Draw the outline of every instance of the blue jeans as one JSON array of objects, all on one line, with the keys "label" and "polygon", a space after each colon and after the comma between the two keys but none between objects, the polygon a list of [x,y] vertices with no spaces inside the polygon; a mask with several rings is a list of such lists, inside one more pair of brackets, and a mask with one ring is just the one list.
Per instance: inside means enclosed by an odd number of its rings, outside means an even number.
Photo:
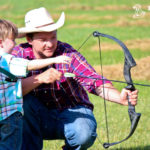
[{"label": "blue jeans", "polygon": [[85,107],[81,106],[77,106],[73,108],[65,109],[64,111],[60,111],[56,109],[48,109],[36,98],[29,94],[25,96],[24,97],[24,117],[23,122],[24,120],[23,129],[23,141],[22,150],[41,150],[43,146],[43,140],[45,140],[64,139],[66,144],[65,143],[64,149],[67,150],[85,150],[91,146],[94,142],[97,136],[96,131],[97,124],[93,114],[91,110]]},{"label": "blue jeans", "polygon": [[19,112],[17,112],[13,114],[9,117],[4,120],[0,121],[0,150],[19,150],[21,149],[22,141],[22,126],[23,128],[22,114]]}]

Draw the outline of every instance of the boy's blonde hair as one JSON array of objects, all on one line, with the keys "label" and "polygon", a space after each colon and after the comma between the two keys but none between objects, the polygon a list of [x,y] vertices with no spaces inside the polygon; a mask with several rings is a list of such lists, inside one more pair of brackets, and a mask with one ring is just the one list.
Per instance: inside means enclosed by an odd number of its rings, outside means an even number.
[{"label": "boy's blonde hair", "polygon": [[16,25],[9,21],[8,20],[0,19],[0,38],[1,40],[5,40],[6,38],[13,37],[15,39],[18,35],[18,30],[16,26]]}]

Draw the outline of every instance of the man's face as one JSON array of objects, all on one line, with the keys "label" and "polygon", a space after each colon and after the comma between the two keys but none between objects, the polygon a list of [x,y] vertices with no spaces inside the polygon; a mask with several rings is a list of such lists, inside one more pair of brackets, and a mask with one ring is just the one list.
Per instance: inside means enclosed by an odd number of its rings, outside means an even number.
[{"label": "man's face", "polygon": [[30,45],[31,43],[32,47],[35,57],[39,59],[40,58],[47,58],[53,56],[54,53],[57,47],[57,32],[55,31],[51,32],[43,32],[35,33],[34,32],[33,37],[31,40],[29,37],[28,41]]}]

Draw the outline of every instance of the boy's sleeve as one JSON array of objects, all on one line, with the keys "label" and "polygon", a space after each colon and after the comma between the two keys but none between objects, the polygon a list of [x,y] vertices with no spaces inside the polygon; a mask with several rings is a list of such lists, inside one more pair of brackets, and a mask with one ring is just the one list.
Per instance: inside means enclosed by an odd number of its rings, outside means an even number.
[{"label": "boy's sleeve", "polygon": [[11,73],[16,76],[19,77],[25,77],[26,76],[28,72],[27,67],[29,62],[30,61],[22,58],[18,58],[12,57],[12,58],[9,64],[10,73]]}]

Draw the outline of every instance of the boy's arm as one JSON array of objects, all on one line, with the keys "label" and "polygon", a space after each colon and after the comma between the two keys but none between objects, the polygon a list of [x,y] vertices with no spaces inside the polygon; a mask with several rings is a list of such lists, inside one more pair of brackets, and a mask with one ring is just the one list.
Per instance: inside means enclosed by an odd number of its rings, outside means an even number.
[{"label": "boy's arm", "polygon": [[57,57],[51,58],[41,59],[37,59],[29,61],[27,68],[28,71],[33,70],[37,70],[45,67],[52,64],[57,63],[62,63],[69,64],[71,62],[71,58],[66,56],[59,56]]},{"label": "boy's arm", "polygon": [[40,85],[44,83],[46,84],[55,82],[56,80],[60,80],[62,74],[60,74],[62,73],[53,68],[49,68],[51,69],[48,69],[44,72],[40,74],[31,76],[31,77],[26,78],[22,79],[22,90],[23,96],[27,94],[34,89]]}]

